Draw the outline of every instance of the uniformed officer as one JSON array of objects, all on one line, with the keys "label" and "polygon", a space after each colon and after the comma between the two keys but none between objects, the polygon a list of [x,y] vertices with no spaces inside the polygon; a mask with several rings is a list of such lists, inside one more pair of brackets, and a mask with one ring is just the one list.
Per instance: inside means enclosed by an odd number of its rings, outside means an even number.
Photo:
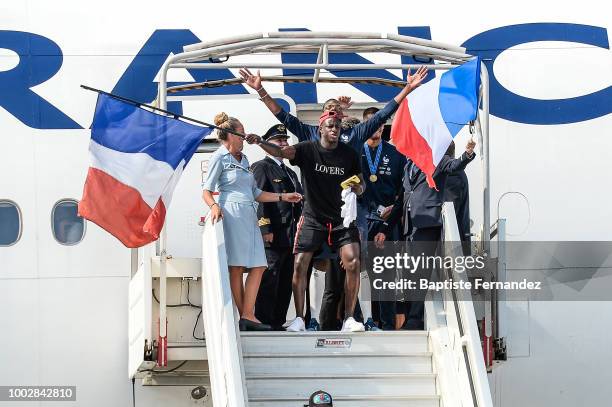
[{"label": "uniformed officer", "polygon": [[[268,266],[263,275],[256,301],[255,312],[257,318],[263,322],[279,329],[286,321],[286,317],[291,298],[292,290],[293,265],[294,257],[292,249],[297,222],[301,214],[301,204],[292,204],[287,202],[261,203],[258,208],[258,220],[264,242]],[[254,163],[252,167],[257,186],[263,190],[280,193],[287,192],[294,192],[303,193],[302,187],[295,172],[284,164],[282,160],[268,155],[267,157]],[[284,125],[280,124],[271,127],[263,136],[263,140],[273,143],[281,147],[287,146],[288,135]]]}]

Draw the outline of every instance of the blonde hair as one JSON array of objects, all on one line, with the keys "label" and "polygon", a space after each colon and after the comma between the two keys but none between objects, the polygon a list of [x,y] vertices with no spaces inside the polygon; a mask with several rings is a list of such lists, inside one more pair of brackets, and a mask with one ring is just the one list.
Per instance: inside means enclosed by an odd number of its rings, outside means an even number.
[{"label": "blonde hair", "polygon": [[214,118],[214,124],[221,129],[217,129],[217,136],[219,140],[226,140],[229,133],[224,130],[229,130],[236,131],[241,125],[240,121],[233,117],[228,116],[225,112],[222,112],[217,114]]}]

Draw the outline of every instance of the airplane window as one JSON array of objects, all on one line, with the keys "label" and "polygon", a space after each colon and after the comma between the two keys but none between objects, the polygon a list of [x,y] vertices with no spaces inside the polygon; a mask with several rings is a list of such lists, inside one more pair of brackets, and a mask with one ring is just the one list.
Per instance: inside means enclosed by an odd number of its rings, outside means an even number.
[{"label": "airplane window", "polygon": [[82,241],[85,234],[85,220],[77,214],[78,208],[78,202],[74,200],[64,199],[55,204],[52,211],[52,229],[54,237],[60,244],[67,245],[75,245]]},{"label": "airplane window", "polygon": [[21,238],[22,224],[21,213],[18,207],[14,202],[7,200],[0,200],[0,246],[10,246],[15,244]]}]

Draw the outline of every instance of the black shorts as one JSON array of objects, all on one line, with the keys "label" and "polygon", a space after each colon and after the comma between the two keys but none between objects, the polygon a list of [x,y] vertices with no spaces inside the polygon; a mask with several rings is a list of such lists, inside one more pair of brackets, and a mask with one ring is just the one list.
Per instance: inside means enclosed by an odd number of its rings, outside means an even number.
[{"label": "black shorts", "polygon": [[337,250],[342,246],[353,243],[360,243],[359,231],[353,223],[347,228],[341,223],[334,225],[331,223],[323,223],[310,217],[305,216],[301,216],[299,221],[297,227],[293,250],[293,253],[317,252],[326,242],[333,250]]}]

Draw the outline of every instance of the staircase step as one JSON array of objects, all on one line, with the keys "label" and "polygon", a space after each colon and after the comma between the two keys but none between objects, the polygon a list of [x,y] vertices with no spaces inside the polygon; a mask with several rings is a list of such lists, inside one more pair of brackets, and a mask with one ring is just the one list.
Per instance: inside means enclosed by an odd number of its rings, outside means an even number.
[{"label": "staircase step", "polygon": [[366,397],[391,395],[396,396],[428,396],[436,394],[436,374],[417,374],[413,373],[391,374],[372,373],[355,375],[334,375],[323,371],[316,375],[298,375],[294,374],[280,375],[247,375],[246,380],[249,397],[253,398],[274,396],[284,398],[307,399],[309,395],[318,390],[322,389],[333,395],[348,397],[362,396]]},{"label": "staircase step", "polygon": [[370,353],[305,353],[243,354],[246,375],[283,374],[296,373],[310,375],[316,375],[324,372],[337,374],[396,373],[432,373],[432,354],[428,352],[387,354],[382,355]]},{"label": "staircase step", "polygon": [[[428,333],[424,331],[395,331],[348,333],[328,331],[330,332],[300,332],[296,333],[284,332],[241,332],[242,351],[247,354],[264,353],[288,354],[301,353],[374,353],[378,355],[387,354],[394,354],[400,352],[428,352]],[[323,346],[317,346],[323,342]]]},{"label": "staircase step", "polygon": [[[388,396],[352,397],[337,397],[332,394],[334,407],[440,407],[440,400],[439,396],[406,396],[402,397]],[[303,407],[307,402],[308,396],[304,398],[251,398],[249,401],[249,407]]]}]

